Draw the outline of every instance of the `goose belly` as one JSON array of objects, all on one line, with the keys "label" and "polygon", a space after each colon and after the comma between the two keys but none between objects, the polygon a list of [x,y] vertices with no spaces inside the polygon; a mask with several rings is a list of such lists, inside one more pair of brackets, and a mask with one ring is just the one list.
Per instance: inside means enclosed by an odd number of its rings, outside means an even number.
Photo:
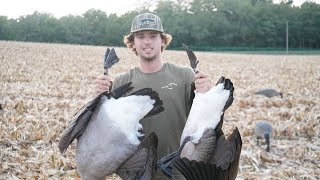
[{"label": "goose belly", "polygon": [[126,159],[136,151],[137,145],[131,144],[126,135],[117,128],[112,121],[108,120],[108,118],[101,118],[107,116],[101,116],[101,114],[95,113],[89,123],[87,127],[82,136],[78,138],[76,154],[76,160],[79,172],[87,176],[91,174],[96,176],[98,173],[102,177],[112,174]]},{"label": "goose belly", "polygon": [[192,136],[192,142],[194,143],[198,143],[199,139],[201,138],[203,133],[206,129],[210,128],[214,129],[216,127],[220,120],[220,118],[223,112],[220,109],[218,110],[208,108],[211,106],[204,107],[198,106],[193,106],[191,110],[187,121],[182,134],[180,143],[182,143],[184,139],[188,136]]},{"label": "goose belly", "polygon": [[224,89],[222,84],[219,84],[204,94],[200,93],[196,93],[185,127],[183,131],[180,143],[184,140],[184,138],[188,136],[192,136],[192,142],[197,143],[202,136],[205,129],[210,128],[214,129],[218,124],[223,113],[223,109],[229,97],[230,93],[229,91]]}]

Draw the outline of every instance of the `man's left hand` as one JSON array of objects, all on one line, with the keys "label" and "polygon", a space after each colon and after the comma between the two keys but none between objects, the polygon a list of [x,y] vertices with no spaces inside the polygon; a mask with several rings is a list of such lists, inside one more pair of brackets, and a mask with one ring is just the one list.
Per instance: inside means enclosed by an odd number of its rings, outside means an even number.
[{"label": "man's left hand", "polygon": [[199,71],[195,76],[195,87],[196,92],[198,92],[205,93],[211,89],[211,81],[209,75],[203,72]]}]

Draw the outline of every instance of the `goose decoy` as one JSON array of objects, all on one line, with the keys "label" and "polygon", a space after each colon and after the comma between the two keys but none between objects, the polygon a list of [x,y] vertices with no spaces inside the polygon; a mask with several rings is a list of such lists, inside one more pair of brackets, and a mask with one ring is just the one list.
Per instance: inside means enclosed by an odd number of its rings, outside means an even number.
[{"label": "goose decoy", "polygon": [[195,97],[185,126],[181,138],[180,146],[177,151],[163,157],[156,162],[158,167],[168,178],[172,177],[172,168],[175,167],[181,172],[186,179],[191,180],[227,179],[233,179],[237,176],[241,150],[242,146],[242,142],[240,134],[237,127],[230,136],[226,140],[222,128],[224,111],[229,108],[233,101],[233,94],[234,88],[232,82],[228,79],[221,77],[215,87],[211,88],[208,92],[203,94],[195,92]]},{"label": "goose decoy", "polygon": [[255,124],[254,132],[256,137],[257,137],[257,145],[259,145],[259,139],[264,138],[266,142],[267,146],[266,151],[269,152],[270,152],[270,138],[272,134],[272,124],[270,122],[261,120],[259,122],[258,120]]},{"label": "goose decoy", "polygon": [[[77,112],[68,126],[62,133],[58,147],[62,154],[75,139],[77,139],[76,152],[76,162],[79,173],[82,179],[87,180],[100,180],[114,173],[118,174],[123,179],[151,179],[154,177],[156,168],[156,150],[158,141],[156,135],[152,133],[145,137],[142,131],[143,127],[139,122],[142,118],[156,115],[164,110],[162,103],[157,93],[150,88],[145,88],[127,95],[133,88],[130,82],[112,91],[105,92],[99,95],[90,101]],[[111,54],[116,52],[107,49],[107,56],[105,69],[110,68],[113,64],[115,56]]]},{"label": "goose decoy", "polygon": [[272,97],[277,96],[281,96],[279,97],[283,98],[283,96],[282,92],[279,92],[273,89],[265,89],[261,90],[254,93],[258,95],[263,95],[269,98]]}]

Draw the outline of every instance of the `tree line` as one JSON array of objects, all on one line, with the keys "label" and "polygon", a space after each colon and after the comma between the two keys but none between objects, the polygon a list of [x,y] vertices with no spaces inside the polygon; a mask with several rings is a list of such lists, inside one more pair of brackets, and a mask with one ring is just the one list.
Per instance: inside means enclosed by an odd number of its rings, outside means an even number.
[{"label": "tree line", "polygon": [[129,33],[133,17],[142,12],[151,12],[156,14],[161,17],[165,31],[173,36],[173,41],[169,48],[176,49],[181,47],[182,42],[192,47],[196,50],[211,50],[215,48],[286,48],[286,25],[288,22],[289,36],[289,48],[320,48],[320,5],[313,2],[306,2],[299,6],[292,6],[292,0],[283,0],[280,4],[275,4],[270,0],[178,0],[174,1],[168,0],[166,1],[157,1],[156,7],[151,10],[150,6],[146,4],[133,11],[128,12],[120,16],[113,14],[107,15],[106,12],[96,9],[90,9],[83,14],[78,16],[70,15],[56,18],[50,14],[37,12],[37,11],[30,15],[22,16],[16,19],[10,19],[5,16],[0,16],[0,40],[61,43],[95,45],[118,46],[124,46],[122,40],[124,35]]}]

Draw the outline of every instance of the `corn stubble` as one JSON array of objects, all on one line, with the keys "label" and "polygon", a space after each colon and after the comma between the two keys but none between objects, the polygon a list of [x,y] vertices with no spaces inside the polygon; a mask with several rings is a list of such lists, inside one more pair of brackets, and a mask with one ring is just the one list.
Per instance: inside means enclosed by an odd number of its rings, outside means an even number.
[{"label": "corn stubble", "polygon": [[[224,131],[228,133],[237,125],[242,136],[243,144],[238,179],[320,179],[320,123],[320,95],[319,91],[320,83],[320,70],[319,56],[252,55],[200,52],[195,52],[200,61],[198,69],[207,72],[214,83],[222,75],[231,79],[235,85],[234,102],[225,114]],[[94,96],[94,90],[93,81],[96,76],[103,74],[103,60],[106,47],[36,43],[29,43],[0,41],[0,60],[1,64],[0,83],[0,120],[0,179],[79,179],[74,158],[75,148],[74,142],[64,155],[60,154],[57,146],[61,133],[78,109]],[[255,120],[268,120],[273,124],[274,130],[271,140],[271,149],[269,154],[265,150],[266,144],[257,146],[253,131]],[[121,59],[108,73],[112,77],[118,73],[129,69],[137,64],[137,57],[128,48],[116,48],[117,53]],[[166,50],[163,55],[164,61],[189,66],[189,62],[184,51],[172,51]],[[285,98],[276,97],[270,98],[255,95],[254,92],[260,89],[269,87],[281,90]],[[120,179],[114,175],[106,179]]]}]

